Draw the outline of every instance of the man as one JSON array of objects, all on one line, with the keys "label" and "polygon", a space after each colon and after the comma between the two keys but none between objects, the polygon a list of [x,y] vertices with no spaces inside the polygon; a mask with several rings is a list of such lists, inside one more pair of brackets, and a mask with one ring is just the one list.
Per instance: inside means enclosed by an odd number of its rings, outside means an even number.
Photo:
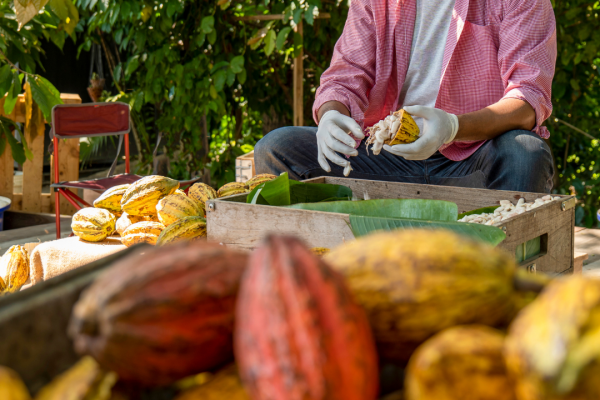
[{"label": "man", "polygon": [[[553,164],[551,153],[543,139],[550,135],[542,124],[551,114],[551,85],[556,57],[556,29],[553,8],[548,0],[352,0],[344,31],[336,45],[330,67],[322,76],[313,109],[318,128],[304,127],[286,127],[271,132],[258,143],[255,150],[257,173],[274,173],[289,172],[291,178],[299,180],[322,175],[341,176],[344,168],[350,164],[354,178],[533,192],[549,192],[552,188]],[[401,108],[412,114],[420,128],[420,137],[414,143],[383,147],[381,154],[367,153],[364,142],[357,147],[354,139],[364,140],[364,130]]]}]

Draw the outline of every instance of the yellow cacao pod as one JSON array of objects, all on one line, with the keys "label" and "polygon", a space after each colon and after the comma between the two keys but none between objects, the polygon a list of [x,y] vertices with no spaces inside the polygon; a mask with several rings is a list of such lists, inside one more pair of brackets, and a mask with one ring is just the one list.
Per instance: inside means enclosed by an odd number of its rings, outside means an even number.
[{"label": "yellow cacao pod", "polygon": [[268,174],[259,174],[250,179],[245,183],[248,188],[249,191],[251,191],[257,186],[261,184],[272,180],[278,177],[276,175]]},{"label": "yellow cacao pod", "polygon": [[175,400],[250,400],[250,397],[244,388],[237,372],[237,368],[233,365],[226,368],[216,373],[214,377],[207,382],[199,386],[188,389],[175,398]]},{"label": "yellow cacao pod", "polygon": [[31,398],[29,393],[24,383],[16,372],[8,368],[0,366],[0,399],[5,400],[30,400]]},{"label": "yellow cacao pod", "polygon": [[161,246],[179,241],[200,239],[206,237],[206,221],[203,217],[195,216],[183,218],[170,225],[163,230],[159,236],[156,245]]},{"label": "yellow cacao pod", "polygon": [[192,185],[188,191],[188,196],[193,199],[202,204],[204,208],[206,201],[218,198],[217,197],[217,192],[210,186],[204,183],[199,182]]},{"label": "yellow cacao pod", "polygon": [[331,250],[328,248],[318,247],[316,247],[311,249],[311,252],[316,255],[322,257],[328,254]]},{"label": "yellow cacao pod", "polygon": [[124,194],[129,187],[129,184],[126,184],[113,187],[107,190],[99,197],[93,203],[94,207],[99,208],[103,208],[108,210],[116,214],[121,213],[121,200]]},{"label": "yellow cacao pod", "polygon": [[121,238],[121,243],[129,247],[139,243],[149,243],[147,244],[155,245],[160,234],[166,227],[162,224],[157,222],[143,221],[131,225],[124,231]]},{"label": "yellow cacao pod", "polygon": [[217,192],[217,197],[219,198],[249,192],[245,184],[240,182],[232,182],[226,184],[220,188]]},{"label": "yellow cacao pod", "polygon": [[385,144],[389,145],[406,144],[414,142],[419,136],[420,130],[418,126],[410,114],[403,109],[395,112],[394,114],[400,121],[400,125],[394,136],[390,139],[385,141]]},{"label": "yellow cacao pod", "polygon": [[108,372],[101,368],[93,358],[86,356],[77,362],[74,366],[55,378],[47,385],[41,389],[34,400],[107,400],[111,399],[111,390],[117,379],[117,375],[113,372]]},{"label": "yellow cacao pod", "polygon": [[121,201],[122,210],[130,215],[137,215],[144,216],[156,214],[156,205],[160,199],[175,192],[179,187],[179,182],[170,178],[159,176],[147,176],[137,181],[130,186],[125,193]]},{"label": "yellow cacao pod", "polygon": [[2,277],[4,281],[5,287],[4,291],[10,293],[18,291],[21,287],[26,282],[29,277],[30,270],[29,261],[29,256],[27,251],[24,247],[17,245],[13,245],[0,259],[0,277]]},{"label": "yellow cacao pod", "polygon": [[168,226],[180,219],[191,216],[204,216],[203,206],[202,208],[199,203],[183,194],[174,193],[176,194],[169,195],[161,199],[156,206],[156,210],[159,220],[163,225]]},{"label": "yellow cacao pod", "polygon": [[131,225],[139,222],[146,221],[153,221],[158,222],[158,218],[155,216],[132,216],[125,212],[117,219],[115,227],[116,232],[122,235],[125,230]]},{"label": "yellow cacao pod", "polygon": [[115,216],[107,210],[99,208],[84,208],[73,214],[71,227],[74,233],[83,240],[92,242],[96,242],[104,240],[114,232],[116,220]]},{"label": "yellow cacao pod", "polygon": [[420,346],[411,357],[406,373],[405,380],[406,400],[464,400],[516,400],[515,391],[507,372],[503,356],[504,336],[500,331],[481,325],[465,325],[450,328],[438,333]]},{"label": "yellow cacao pod", "polygon": [[0,277],[0,295],[4,294],[3,293],[6,289],[6,285],[2,277]]}]

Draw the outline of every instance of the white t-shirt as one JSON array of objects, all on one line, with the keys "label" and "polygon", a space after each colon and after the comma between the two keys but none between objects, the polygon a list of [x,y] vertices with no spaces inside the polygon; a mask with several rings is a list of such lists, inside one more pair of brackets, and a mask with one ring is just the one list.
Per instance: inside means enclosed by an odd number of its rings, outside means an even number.
[{"label": "white t-shirt", "polygon": [[[399,96],[399,107],[418,105],[430,107],[434,107],[437,99],[440,84],[444,53],[453,10],[456,0],[416,0],[416,13],[410,61],[405,81]],[[423,129],[422,118],[415,118],[415,122]]]}]

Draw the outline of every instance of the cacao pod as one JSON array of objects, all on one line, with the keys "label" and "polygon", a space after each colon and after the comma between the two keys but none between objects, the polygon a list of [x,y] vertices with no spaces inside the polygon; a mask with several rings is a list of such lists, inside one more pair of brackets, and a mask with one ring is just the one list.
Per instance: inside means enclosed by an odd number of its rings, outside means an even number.
[{"label": "cacao pod", "polygon": [[199,205],[199,203],[185,195],[177,194],[172,194],[161,199],[157,204],[156,209],[159,220],[164,226],[168,226],[177,221],[185,217],[194,216],[204,217],[204,208]]},{"label": "cacao pod", "polygon": [[131,225],[140,222],[144,221],[155,222],[159,222],[157,215],[145,216],[136,216],[130,215],[124,212],[121,216],[117,219],[115,227],[116,232],[122,235],[125,230]]},{"label": "cacao pod", "polygon": [[404,392],[402,391],[398,391],[391,393],[381,398],[380,400],[403,400],[405,399]]},{"label": "cacao pod", "polygon": [[1,366],[0,367],[0,399],[5,400],[30,400],[31,398],[29,393],[25,385],[17,373],[11,369]]},{"label": "cacao pod", "polygon": [[251,191],[256,187],[261,184],[272,180],[278,177],[276,175],[268,174],[260,174],[255,176],[250,179],[245,183],[249,191]]},{"label": "cacao pod", "polygon": [[185,391],[175,398],[175,400],[251,400],[242,384],[235,365],[231,365],[218,372],[215,376],[206,383],[196,387],[189,389]]},{"label": "cacao pod", "polygon": [[111,188],[107,190],[99,197],[93,203],[94,207],[99,208],[103,208],[115,213],[121,213],[121,200],[124,194],[129,187],[129,183],[124,185],[119,185]]},{"label": "cacao pod", "polygon": [[551,282],[538,298],[520,312],[510,327],[505,347],[506,362],[509,372],[517,385],[517,396],[519,400],[588,400],[600,398],[600,384],[597,379],[600,374],[600,353],[598,345],[600,341],[600,280],[573,275],[567,278],[558,279]]},{"label": "cacao pod", "polygon": [[243,279],[236,313],[235,352],[242,380],[254,400],[271,399],[302,400],[370,400],[376,398],[378,390],[377,357],[373,340],[365,314],[354,301],[341,276],[335,272],[319,258],[314,255],[295,238],[271,236],[252,254],[248,270]]},{"label": "cacao pod", "polygon": [[55,378],[47,385],[40,390],[35,399],[36,400],[111,400],[111,389],[117,380],[117,375],[113,372],[104,371],[91,357],[84,357],[73,366]]},{"label": "cacao pod", "polygon": [[4,291],[8,293],[12,293],[18,291],[25,283],[28,280],[30,272],[30,262],[28,253],[26,249],[19,245],[12,245],[9,249],[0,259],[0,277],[2,277],[5,286]]},{"label": "cacao pod", "polygon": [[160,234],[166,227],[162,224],[157,222],[143,221],[131,225],[124,231],[121,240],[122,243],[128,247],[141,243],[145,243],[155,245]]},{"label": "cacao pod", "polygon": [[312,254],[314,254],[321,257],[327,254],[331,251],[329,248],[317,247],[315,247],[310,250],[314,253]]},{"label": "cacao pod", "polygon": [[406,373],[406,400],[464,400],[516,400],[515,390],[506,370],[503,354],[504,334],[494,329],[480,325],[468,325],[449,328],[435,335],[420,346],[411,357]]},{"label": "cacao pod", "polygon": [[[324,259],[345,276],[347,283],[358,302],[367,312],[379,349],[380,357],[393,361],[406,362],[414,350],[427,339],[436,333],[455,325],[468,324],[481,324],[491,326],[507,324],[514,314],[517,291],[527,283],[527,276],[516,273],[514,257],[486,244],[473,241],[463,236],[444,230],[411,229],[372,234],[344,244],[332,250]],[[529,291],[541,290],[542,286],[536,280]]]},{"label": "cacao pod", "polygon": [[6,289],[6,285],[2,277],[0,277],[0,295],[4,294],[3,293]]},{"label": "cacao pod", "polygon": [[217,196],[218,198],[230,196],[238,194],[248,193],[248,190],[245,184],[240,182],[232,182],[226,184],[217,190]]},{"label": "cacao pod", "polygon": [[204,183],[199,182],[191,186],[188,191],[188,196],[196,201],[201,204],[204,208],[206,201],[218,198],[217,197],[217,192],[210,186]]},{"label": "cacao pod", "polygon": [[166,385],[193,374],[210,370],[230,362],[232,357],[234,312],[239,283],[247,261],[246,255],[220,245],[206,242],[183,243],[162,249],[152,248],[124,258],[99,277],[82,295],[73,310],[69,331],[78,352],[92,355],[105,368],[115,371],[121,380],[136,382],[149,386]]},{"label": "cacao pod", "polygon": [[83,240],[93,242],[98,242],[104,240],[114,232],[116,220],[115,216],[106,209],[97,208],[93,208],[84,208],[76,212],[72,218],[71,228],[74,233]]},{"label": "cacao pod", "polygon": [[145,177],[130,185],[130,186],[124,194],[121,201],[122,210],[130,215],[139,215],[144,216],[156,214],[156,205],[160,199],[175,192],[179,187],[179,182],[170,178],[155,175]]},{"label": "cacao pod", "polygon": [[164,229],[159,236],[156,245],[161,246],[181,241],[188,241],[201,239],[206,237],[207,233],[206,221],[203,217],[195,216],[183,218],[173,223]]}]

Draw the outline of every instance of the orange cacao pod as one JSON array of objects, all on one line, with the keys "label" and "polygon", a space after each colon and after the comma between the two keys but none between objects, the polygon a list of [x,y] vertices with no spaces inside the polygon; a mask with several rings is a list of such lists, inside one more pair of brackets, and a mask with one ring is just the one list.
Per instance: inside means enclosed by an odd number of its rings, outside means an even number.
[{"label": "orange cacao pod", "polygon": [[251,256],[249,266],[242,280],[236,314],[235,353],[241,377],[253,400],[281,399],[292,400],[376,400],[378,389],[377,357],[374,343],[365,313],[355,302],[341,277],[295,238],[270,236]]},{"label": "orange cacao pod", "polygon": [[186,242],[160,249],[145,249],[143,254],[136,254],[122,259],[97,279],[83,294],[74,308],[70,323],[69,332],[79,353],[92,355],[104,368],[117,372],[120,380],[135,382],[148,386],[163,386],[187,376],[213,369],[233,360],[233,330],[235,303],[241,277],[247,263],[247,255],[214,243],[200,242]]}]

